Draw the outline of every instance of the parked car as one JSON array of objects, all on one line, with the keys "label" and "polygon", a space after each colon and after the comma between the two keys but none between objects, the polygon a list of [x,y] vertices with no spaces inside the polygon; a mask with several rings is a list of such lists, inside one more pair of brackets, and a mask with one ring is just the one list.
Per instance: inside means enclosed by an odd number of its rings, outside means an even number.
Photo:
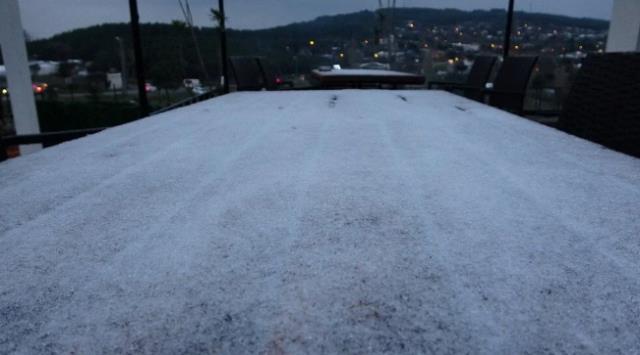
[{"label": "parked car", "polygon": [[48,84],[46,83],[33,83],[32,86],[33,90],[35,94],[43,94],[48,88]]},{"label": "parked car", "polygon": [[[49,87],[47,83],[34,83],[33,82],[32,87],[34,94],[43,94],[48,88]],[[1,88],[0,89],[0,95],[7,96],[9,95],[9,91],[7,87],[3,87]]]},{"label": "parked car", "polygon": [[193,78],[187,78],[189,79],[184,79],[183,82],[184,87],[190,89],[188,88],[194,89],[201,86],[201,83],[199,79]]},{"label": "parked car", "polygon": [[154,92],[158,90],[158,88],[150,83],[145,83],[145,91],[148,92]]},{"label": "parked car", "polygon": [[192,88],[192,92],[197,95],[201,95],[206,93],[210,90],[202,86],[195,86]]}]

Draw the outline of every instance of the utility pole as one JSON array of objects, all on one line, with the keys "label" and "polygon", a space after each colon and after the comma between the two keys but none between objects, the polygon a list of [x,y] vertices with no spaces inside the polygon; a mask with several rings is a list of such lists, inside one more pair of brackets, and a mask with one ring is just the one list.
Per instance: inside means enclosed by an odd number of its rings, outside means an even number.
[{"label": "utility pole", "polygon": [[503,59],[505,59],[509,56],[511,44],[511,37],[513,24],[514,10],[514,0],[509,0],[509,4],[507,16],[507,22],[505,31],[505,35],[503,49]]},{"label": "utility pole", "polygon": [[221,79],[223,86],[223,90],[224,94],[229,93],[228,70],[228,60],[227,47],[226,24],[226,17],[224,7],[224,0],[219,0],[220,24],[219,22],[220,40],[220,44],[222,67],[222,75]]},{"label": "utility pole", "polygon": [[141,42],[140,34],[139,15],[138,11],[137,0],[129,0],[130,13],[131,19],[131,27],[136,71],[139,102],[142,117],[148,116],[150,112],[150,109],[146,93],[145,83],[146,84],[144,72],[144,66]]}]

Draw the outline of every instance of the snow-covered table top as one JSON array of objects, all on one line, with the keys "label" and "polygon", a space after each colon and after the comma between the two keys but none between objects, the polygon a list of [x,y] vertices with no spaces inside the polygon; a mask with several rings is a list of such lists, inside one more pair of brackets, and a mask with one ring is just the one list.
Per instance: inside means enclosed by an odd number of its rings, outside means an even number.
[{"label": "snow-covered table top", "polygon": [[512,115],[443,92],[415,91],[311,91],[236,93],[145,119],[0,164],[0,353],[122,353],[339,353],[634,353],[640,347],[640,161]]},{"label": "snow-covered table top", "polygon": [[334,69],[326,71],[318,70],[317,69],[312,71],[318,75],[331,76],[394,76],[413,77],[417,75],[410,73],[387,70],[361,69]]},{"label": "snow-covered table top", "polygon": [[312,77],[316,79],[322,86],[349,85],[376,84],[403,85],[420,85],[425,83],[425,76],[409,73],[386,70],[358,69],[345,69],[324,71],[316,69],[312,71]]}]

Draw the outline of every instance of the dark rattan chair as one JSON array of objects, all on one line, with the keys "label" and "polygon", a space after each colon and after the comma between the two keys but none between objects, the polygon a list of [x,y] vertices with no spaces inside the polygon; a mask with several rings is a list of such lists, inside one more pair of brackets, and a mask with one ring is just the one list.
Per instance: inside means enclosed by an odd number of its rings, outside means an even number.
[{"label": "dark rattan chair", "polygon": [[67,131],[47,132],[36,134],[15,135],[5,136],[0,136],[0,161],[8,160],[7,148],[13,146],[33,144],[42,144],[45,148],[71,140],[80,138],[88,135],[98,133],[106,128],[93,128],[91,129],[71,130]]},{"label": "dark rattan chair", "polygon": [[230,68],[238,91],[259,91],[267,88],[267,84],[265,80],[263,71],[257,58],[253,57],[231,57],[229,60]]},{"label": "dark rattan chair", "polygon": [[454,91],[462,92],[466,97],[478,100],[478,101],[482,100],[482,96],[481,92],[484,88],[489,79],[496,61],[496,56],[478,56],[476,58],[465,83],[459,83],[436,81],[431,81],[427,84],[429,89],[441,89],[449,91]]},{"label": "dark rattan chair", "polygon": [[530,78],[538,58],[539,57],[509,57],[504,60],[500,69],[494,81],[492,89],[485,90],[485,94],[489,95],[489,105],[520,114],[524,111],[524,101],[527,88]]},{"label": "dark rattan chair", "polygon": [[256,57],[231,57],[230,62],[231,72],[235,80],[238,91],[249,91],[272,90],[277,90],[283,88],[293,88],[293,83],[289,81],[285,81],[280,79],[274,75],[269,64],[264,58]]},{"label": "dark rattan chair", "polygon": [[598,143],[615,150],[640,157],[640,53],[607,53],[603,54],[591,55],[585,59],[566,100],[558,124],[558,128],[569,133]]},{"label": "dark rattan chair", "polygon": [[277,90],[285,88],[290,89],[294,87],[293,81],[287,81],[276,75],[272,67],[268,61],[264,58],[258,56],[257,60],[260,68],[262,72],[264,82],[266,83],[266,90]]}]

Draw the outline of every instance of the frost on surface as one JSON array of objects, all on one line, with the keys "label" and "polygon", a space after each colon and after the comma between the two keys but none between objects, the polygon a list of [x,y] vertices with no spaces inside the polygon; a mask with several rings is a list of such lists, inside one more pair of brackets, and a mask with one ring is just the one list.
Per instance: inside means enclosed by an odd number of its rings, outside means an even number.
[{"label": "frost on surface", "polygon": [[251,93],[232,94],[126,125],[0,164],[0,353],[121,353],[426,353],[632,353],[640,348],[640,161],[497,110],[439,91],[342,91]]}]

